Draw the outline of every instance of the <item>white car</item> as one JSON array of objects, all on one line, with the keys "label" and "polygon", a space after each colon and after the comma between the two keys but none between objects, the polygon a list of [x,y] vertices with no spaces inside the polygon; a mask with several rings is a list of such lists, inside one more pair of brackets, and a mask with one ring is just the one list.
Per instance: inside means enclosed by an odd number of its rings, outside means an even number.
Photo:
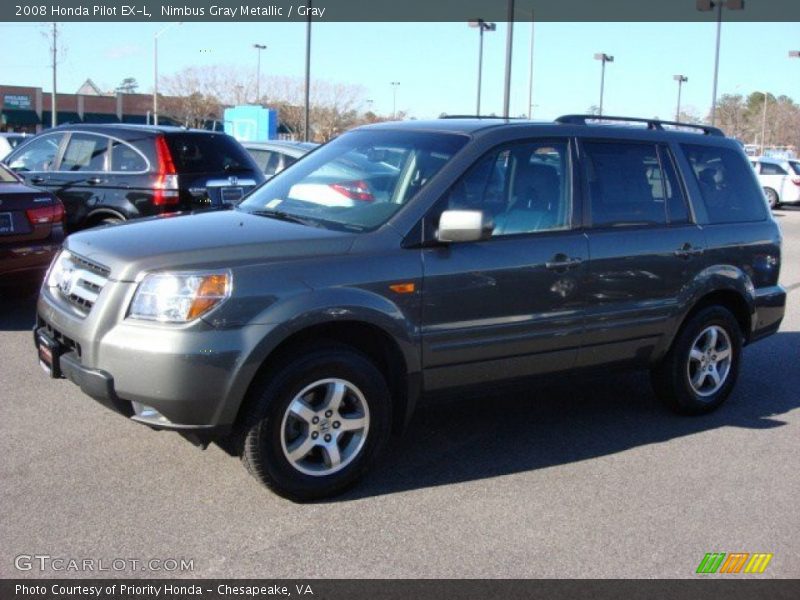
[{"label": "white car", "polygon": [[0,161],[2,161],[15,147],[26,139],[29,135],[22,133],[0,133]]},{"label": "white car", "polygon": [[800,159],[787,159],[764,157],[756,157],[750,159],[769,204],[770,208],[776,208],[783,204],[791,204],[800,203]]}]

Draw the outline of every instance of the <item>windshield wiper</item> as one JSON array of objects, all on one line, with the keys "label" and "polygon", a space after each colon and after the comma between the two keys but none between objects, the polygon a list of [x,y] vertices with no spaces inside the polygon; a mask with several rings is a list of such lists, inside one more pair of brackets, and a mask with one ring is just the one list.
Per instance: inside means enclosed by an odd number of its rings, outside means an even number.
[{"label": "windshield wiper", "polygon": [[321,227],[319,222],[311,218],[306,218],[282,211],[274,210],[258,210],[254,211],[245,211],[256,215],[263,216],[279,220],[315,227]]}]

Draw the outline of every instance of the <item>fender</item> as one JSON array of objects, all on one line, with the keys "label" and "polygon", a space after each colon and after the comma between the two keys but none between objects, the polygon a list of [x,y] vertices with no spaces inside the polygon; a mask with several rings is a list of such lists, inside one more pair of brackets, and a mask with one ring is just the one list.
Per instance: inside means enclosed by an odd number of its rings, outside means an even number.
[{"label": "fender", "polygon": [[[667,332],[655,347],[651,357],[653,361],[658,361],[667,353],[686,318],[703,298],[713,293],[723,291],[731,291],[737,293],[746,304],[748,313],[751,320],[755,312],[755,288],[751,279],[743,270],[734,265],[712,265],[699,273],[679,298],[678,309],[673,317],[667,322]],[[744,331],[745,338],[748,339],[752,331]]]},{"label": "fender", "polygon": [[232,423],[235,419],[245,395],[259,369],[278,346],[295,334],[317,325],[335,322],[359,322],[378,327],[396,342],[405,361],[405,370],[410,380],[418,380],[421,367],[421,355],[417,330],[410,322],[416,320],[407,318],[398,306],[385,297],[361,288],[343,287],[322,289],[288,297],[269,307],[256,319],[262,324],[275,324],[242,360],[228,393],[228,399],[216,421],[222,423]]}]

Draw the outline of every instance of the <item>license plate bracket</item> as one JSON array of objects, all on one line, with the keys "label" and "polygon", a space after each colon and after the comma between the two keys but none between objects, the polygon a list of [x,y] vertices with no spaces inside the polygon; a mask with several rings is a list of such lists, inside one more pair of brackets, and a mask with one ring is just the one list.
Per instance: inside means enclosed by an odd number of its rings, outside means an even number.
[{"label": "license plate bracket", "polygon": [[60,344],[44,333],[38,332],[36,339],[36,344],[40,366],[48,373],[51,378],[62,378],[60,366],[60,357],[63,352]]}]

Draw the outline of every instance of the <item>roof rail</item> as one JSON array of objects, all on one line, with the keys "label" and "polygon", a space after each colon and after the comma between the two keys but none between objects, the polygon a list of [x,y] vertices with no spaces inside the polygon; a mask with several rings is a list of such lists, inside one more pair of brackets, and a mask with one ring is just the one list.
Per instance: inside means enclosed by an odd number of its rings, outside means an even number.
[{"label": "roof rail", "polygon": [[468,115],[462,114],[452,115],[444,114],[439,116],[439,119],[491,119],[514,120],[518,120],[523,119],[520,117],[506,117],[494,115]]},{"label": "roof rail", "polygon": [[648,129],[655,130],[664,130],[664,125],[679,128],[688,128],[700,130],[706,135],[711,135],[725,137],[724,133],[721,129],[712,126],[651,119],[598,115],[585,115],[575,114],[561,116],[555,120],[556,123],[567,124],[588,125],[587,121],[604,121],[640,123],[646,124]]}]

